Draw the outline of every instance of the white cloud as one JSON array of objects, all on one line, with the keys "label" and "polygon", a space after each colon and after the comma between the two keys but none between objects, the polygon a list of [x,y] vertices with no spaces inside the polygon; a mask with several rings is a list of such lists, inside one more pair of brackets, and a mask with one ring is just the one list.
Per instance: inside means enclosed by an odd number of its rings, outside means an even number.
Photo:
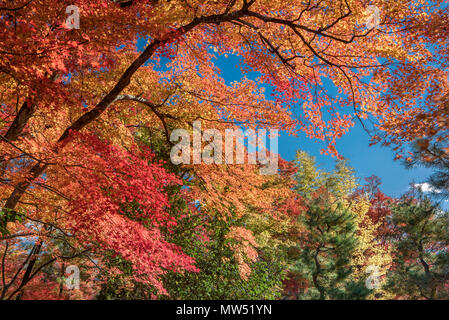
[{"label": "white cloud", "polygon": [[414,187],[420,189],[421,189],[422,192],[427,193],[441,193],[441,190],[437,189],[436,189],[429,184],[430,183],[425,182],[425,183],[418,184],[414,184]]}]

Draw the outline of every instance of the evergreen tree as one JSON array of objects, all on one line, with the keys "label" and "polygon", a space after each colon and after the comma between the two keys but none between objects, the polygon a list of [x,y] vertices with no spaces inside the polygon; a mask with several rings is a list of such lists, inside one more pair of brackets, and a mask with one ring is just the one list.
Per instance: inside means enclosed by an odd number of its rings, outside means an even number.
[{"label": "evergreen tree", "polygon": [[306,278],[313,287],[301,298],[324,299],[355,299],[365,297],[370,291],[364,287],[363,281],[356,282],[352,281],[351,276],[353,270],[350,263],[357,245],[356,226],[354,213],[347,209],[340,202],[332,203],[327,197],[319,197],[309,201],[308,209],[304,215],[300,217],[305,229],[298,240],[302,247],[296,267]]},{"label": "evergreen tree", "polygon": [[407,167],[422,166],[433,169],[434,173],[429,178],[427,182],[431,185],[430,191],[435,195],[444,198],[449,198],[449,147],[447,143],[439,142],[430,144],[427,139],[418,139],[412,146],[412,157],[408,158],[405,163]]},{"label": "evergreen tree", "polygon": [[397,296],[412,299],[449,299],[449,254],[448,250],[449,242],[449,213],[441,210],[438,206],[432,203],[428,198],[420,196],[418,199],[408,196],[402,199],[397,205],[392,208],[390,241],[393,251],[393,265],[388,278],[388,286]]},{"label": "evergreen tree", "polygon": [[347,165],[346,161],[338,161],[333,171],[328,172],[317,169],[315,158],[302,151],[298,151],[296,161],[298,169],[295,175],[296,185],[295,189],[303,200],[305,210],[298,218],[302,228],[297,239],[298,249],[292,259],[291,275],[308,284],[309,288],[300,293],[298,298],[303,299],[361,299],[367,296],[370,292],[366,287],[362,278],[353,276],[354,271],[352,261],[358,245],[357,224],[357,214],[352,211],[348,196],[353,193],[357,185],[353,170]]}]

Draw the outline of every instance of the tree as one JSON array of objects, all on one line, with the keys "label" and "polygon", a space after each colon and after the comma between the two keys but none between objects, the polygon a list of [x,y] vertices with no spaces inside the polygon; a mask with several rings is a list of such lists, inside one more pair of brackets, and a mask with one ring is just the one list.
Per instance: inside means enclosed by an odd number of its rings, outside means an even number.
[{"label": "tree", "polygon": [[449,154],[446,149],[448,149],[447,143],[443,142],[429,144],[429,140],[425,139],[417,139],[412,146],[412,156],[405,161],[405,165],[410,168],[417,166],[422,166],[433,169],[434,171],[426,183],[429,185],[425,191],[427,191],[438,197],[443,198],[449,197]]},{"label": "tree", "polygon": [[309,288],[303,288],[298,297],[302,298],[323,299],[349,298],[362,297],[369,292],[360,285],[352,281],[353,266],[351,264],[351,258],[355,255],[358,243],[357,234],[357,216],[350,208],[349,204],[345,199],[354,191],[356,184],[352,169],[343,161],[338,161],[334,170],[330,172],[321,171],[316,168],[315,159],[303,151],[298,151],[296,161],[298,169],[294,177],[297,184],[295,188],[302,200],[302,211],[298,216],[298,236],[296,240],[298,248],[292,257],[291,277],[298,279],[300,283],[307,283]]},{"label": "tree", "polygon": [[[140,283],[133,278],[134,272],[131,264],[122,258],[109,253],[105,257],[110,268],[118,268],[122,273],[107,273],[103,276],[104,282],[97,298],[102,299],[147,299],[156,297],[160,299],[188,299],[194,297],[198,299],[272,299],[280,296],[281,284],[286,266],[282,256],[285,245],[283,238],[290,228],[288,219],[283,212],[282,202],[291,193],[288,188],[290,177],[285,174],[264,177],[257,173],[257,166],[238,166],[233,170],[224,170],[175,165],[168,161],[170,153],[163,133],[145,128],[139,131],[139,140],[156,152],[154,158],[163,162],[163,167],[169,172],[184,178],[183,184],[174,184],[165,188],[170,204],[166,212],[176,220],[176,225],[170,228],[162,227],[164,237],[168,242],[176,244],[184,252],[194,259],[199,272],[184,272],[168,271],[162,278],[162,282],[169,295],[164,296],[157,292],[154,287]],[[237,196],[243,174],[249,175],[252,186],[247,188],[248,195],[241,197]],[[135,210],[140,211],[138,206],[130,206],[126,215],[136,217]],[[204,177],[208,180],[197,179],[202,169],[212,173]],[[218,177],[221,172],[227,172],[232,177]],[[220,197],[219,204],[209,200],[214,197]],[[235,172],[239,172],[240,179],[234,178]],[[263,203],[257,198],[264,196]],[[227,187],[222,187],[224,180]]]},{"label": "tree", "polygon": [[351,277],[355,283],[364,283],[366,288],[371,290],[369,295],[365,299],[390,299],[394,296],[385,288],[386,280],[386,275],[392,264],[392,258],[389,244],[383,241],[383,233],[380,233],[383,223],[383,219],[374,223],[370,214],[373,205],[365,198],[356,198],[351,200],[350,205],[350,210],[355,214],[355,218],[357,229],[357,244],[351,258],[351,266],[353,271]]},{"label": "tree", "polygon": [[280,297],[282,280],[285,266],[279,256],[275,259],[264,254],[265,248],[260,248],[251,231],[241,226],[242,222],[240,219],[231,219],[223,220],[218,213],[216,216],[190,218],[192,222],[184,224],[180,231],[173,234],[174,242],[184,247],[186,253],[195,258],[196,264],[200,269],[200,273],[190,273],[183,275],[175,273],[168,273],[164,280],[165,285],[169,291],[171,299],[189,299],[193,297],[197,299],[216,299],[220,300],[233,299],[274,299]]},{"label": "tree", "polygon": [[[130,263],[139,280],[165,293],[161,280],[167,269],[179,271],[194,270],[193,261],[165,239],[161,229],[174,227],[174,219],[167,212],[169,203],[165,189],[181,181],[180,177],[168,173],[161,164],[154,161],[150,150],[138,141],[139,129],[150,127],[168,140],[173,128],[189,128],[194,120],[202,120],[206,127],[222,130],[238,124],[250,128],[281,129],[295,134],[298,126],[310,136],[326,141],[328,154],[339,155],[334,144],[354,123],[354,118],[363,118],[379,100],[377,90],[385,91],[383,78],[373,89],[361,81],[374,74],[387,74],[387,64],[379,63],[379,58],[404,63],[412,59],[404,48],[421,42],[404,37],[402,24],[431,5],[408,0],[392,5],[384,1],[375,1],[382,13],[381,29],[365,29],[366,5],[355,0],[297,2],[255,0],[183,1],[119,1],[103,0],[95,1],[25,0],[14,2],[2,0],[0,4],[0,44],[2,48],[0,55],[0,180],[2,241],[7,243],[11,237],[22,237],[24,242],[37,235],[49,252],[59,252],[51,239],[62,234],[77,251],[90,250],[99,256],[112,250]],[[254,173],[254,166],[231,167],[194,165],[196,184],[186,198],[202,195],[202,203],[216,204],[223,215],[232,203],[241,215],[247,202],[263,207],[264,191],[250,183],[252,178],[264,181]],[[257,71],[261,76],[254,80],[244,77],[235,83],[227,85],[214,63],[214,58],[233,54],[243,58],[242,71]],[[69,5],[77,5],[80,15],[80,29],[72,29],[65,13]],[[328,77],[339,90],[333,98],[323,88],[323,76]],[[126,215],[122,209],[129,205],[141,206],[136,217]],[[266,99],[261,84],[273,86],[273,99]],[[41,252],[36,257],[43,265],[49,261]],[[297,119],[292,115],[299,104],[303,110]],[[31,271],[39,271],[41,264],[33,264]],[[270,195],[272,200],[282,192],[278,190]],[[241,193],[239,184],[249,191]],[[136,43],[144,43],[143,51]]]},{"label": "tree", "polygon": [[414,299],[447,299],[449,295],[448,289],[449,273],[449,254],[448,250],[449,238],[449,215],[434,204],[427,198],[422,196],[417,198],[407,195],[397,205],[392,207],[391,223],[392,227],[391,239],[393,258],[393,267],[388,277],[389,287],[399,298]]},{"label": "tree", "polygon": [[[302,236],[298,239],[301,244],[302,248],[296,267],[307,277],[311,286],[308,293],[311,298],[326,299],[339,299],[350,298],[355,292],[352,290],[364,290],[360,287],[356,289],[352,287],[356,284],[349,282],[352,271],[350,264],[351,257],[357,245],[355,215],[351,212],[343,207],[341,203],[333,203],[324,197],[318,197],[310,202],[309,207],[302,220],[306,230]],[[317,290],[318,295],[314,296]]]},{"label": "tree", "polygon": [[[385,145],[391,145],[397,152],[397,158],[408,157],[408,145],[418,139],[425,143],[436,143],[448,141],[449,135],[449,97],[447,68],[449,60],[448,47],[449,31],[447,27],[449,20],[449,9],[444,1],[435,1],[427,10],[408,19],[403,19],[399,24],[403,31],[403,39],[407,39],[401,50],[408,52],[410,59],[397,59],[401,61],[392,68],[375,74],[373,81],[385,83],[389,90],[383,93],[379,105],[373,107],[375,116],[374,123],[377,129],[376,134],[372,136],[374,143],[381,142]],[[420,42],[419,48],[413,44]],[[448,153],[448,149],[442,149],[446,154]]]},{"label": "tree", "polygon": [[[388,245],[384,240],[384,234],[389,205],[388,201],[382,202],[383,194],[379,188],[380,180],[373,177],[365,179],[369,183],[359,188],[353,169],[344,161],[338,160],[333,171],[325,171],[317,169],[315,158],[302,151],[298,151],[296,160],[297,170],[294,176],[296,183],[295,190],[301,195],[296,205],[300,208],[298,229],[297,250],[292,256],[291,278],[297,280],[301,288],[300,297],[316,297],[313,292],[305,294],[308,289],[319,286],[320,297],[352,299],[385,299],[391,296],[383,288],[385,276],[391,264],[391,257]],[[329,271],[329,276],[339,280],[334,283],[330,282],[324,285],[319,283],[317,274],[317,279],[313,279],[313,274],[319,269],[324,274]],[[339,267],[332,267],[332,263],[337,264],[336,259],[341,259]],[[369,279],[373,279],[375,283],[371,286],[366,284]],[[345,274],[338,275],[339,269],[344,269]],[[286,283],[292,288],[295,281]],[[319,258],[323,263],[318,268]],[[314,258],[313,253],[317,255],[317,262]],[[331,266],[326,268],[325,264]]]},{"label": "tree", "polygon": [[324,187],[328,192],[337,198],[342,198],[346,197],[354,192],[357,186],[357,180],[354,175],[354,171],[348,164],[346,160],[341,160],[336,162],[334,170],[328,172],[318,169],[316,163],[316,159],[305,152],[301,150],[298,150],[294,161],[297,166],[297,170],[294,178],[296,182],[295,189],[301,196],[306,197],[310,196],[314,192]]},{"label": "tree", "polygon": [[384,235],[389,232],[388,227],[387,221],[387,217],[391,214],[391,206],[394,201],[395,200],[383,193],[380,187],[382,183],[381,179],[376,176],[371,176],[365,179],[365,184],[355,191],[353,197],[360,197],[365,198],[369,201],[370,205],[369,209],[367,213],[373,225],[377,225],[377,234],[376,239],[381,241],[384,245],[386,241]]}]

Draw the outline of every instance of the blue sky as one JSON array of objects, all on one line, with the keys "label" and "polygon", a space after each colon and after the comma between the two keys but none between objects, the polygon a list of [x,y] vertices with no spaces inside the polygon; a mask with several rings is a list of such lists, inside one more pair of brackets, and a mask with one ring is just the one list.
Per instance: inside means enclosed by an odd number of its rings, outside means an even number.
[{"label": "blue sky", "polygon": [[[338,152],[349,161],[350,165],[355,169],[357,177],[364,178],[373,175],[380,177],[383,183],[382,190],[389,196],[397,197],[403,194],[409,189],[410,183],[424,183],[431,173],[431,170],[424,168],[407,169],[402,165],[400,161],[393,161],[395,154],[391,149],[379,145],[369,146],[369,137],[358,122],[343,138],[338,141],[337,146]],[[279,141],[279,152],[282,158],[289,161],[293,160],[296,154],[296,150],[301,149],[316,157],[317,162],[320,167],[328,170],[333,168],[335,161],[331,156],[321,155],[319,151],[325,147],[323,143],[317,140],[313,140],[306,137],[305,134],[301,134],[297,137],[290,136],[282,131]],[[236,80],[240,80],[242,75],[238,66],[240,59],[238,56],[229,55],[228,59],[223,56],[218,57],[215,63],[222,71],[221,75],[228,84]],[[138,41],[138,50],[142,51],[146,41],[143,38]],[[245,75],[249,78],[255,80],[257,76],[256,72]],[[265,85],[266,91],[266,97],[269,98],[270,88]],[[327,88],[331,93],[336,88]],[[162,70],[164,67],[162,61]]]},{"label": "blue sky", "polygon": [[[424,182],[431,173],[430,169],[423,168],[407,169],[402,165],[400,161],[394,161],[394,153],[391,149],[377,145],[369,147],[369,136],[363,129],[361,125],[357,122],[350,132],[337,142],[337,148],[340,154],[349,160],[350,165],[356,170],[356,175],[361,178],[375,175],[381,178],[383,182],[382,190],[388,195],[396,197],[401,195],[408,190],[410,183],[419,183]],[[279,140],[279,153],[286,160],[293,160],[295,156],[296,150],[301,149],[316,157],[318,165],[325,169],[332,169],[336,160],[330,156],[321,155],[319,151],[325,147],[323,143],[317,140],[313,140],[306,137],[305,134],[301,134],[297,137],[290,136],[285,133],[281,133]],[[227,83],[241,79],[242,75],[238,67],[239,58],[234,56],[229,56],[228,58],[220,57],[216,60],[216,64],[222,70],[222,76]],[[257,74],[248,74],[247,77],[251,79],[256,79]],[[265,85],[267,98],[270,91]],[[328,88],[331,92],[334,88]]]}]

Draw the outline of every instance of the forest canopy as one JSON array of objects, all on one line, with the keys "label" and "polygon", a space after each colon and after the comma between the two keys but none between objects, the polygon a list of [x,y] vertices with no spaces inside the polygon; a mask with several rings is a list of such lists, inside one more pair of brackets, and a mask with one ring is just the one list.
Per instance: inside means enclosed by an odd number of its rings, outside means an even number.
[{"label": "forest canopy", "polygon": [[[449,195],[449,10],[446,1],[404,0],[283,0],[0,0],[0,299],[449,299],[449,215],[444,205]],[[360,177],[337,147],[337,141],[355,126],[363,127],[372,143],[391,148],[405,167],[423,166],[433,170],[424,190],[416,186],[397,198],[385,194],[378,176]],[[335,159],[334,169],[321,169],[315,158],[299,146],[293,161],[280,158],[275,132],[295,136],[302,134],[324,146],[322,153]],[[239,66],[227,65],[243,75],[239,80],[230,82],[216,63],[231,56],[240,59]],[[238,150],[239,139],[222,149],[219,138],[241,128],[249,143]],[[185,162],[173,160],[175,153],[192,148]],[[194,139],[183,145],[178,132],[185,132]],[[267,163],[276,165],[274,173],[261,170]],[[197,138],[198,122],[204,135]]]}]

